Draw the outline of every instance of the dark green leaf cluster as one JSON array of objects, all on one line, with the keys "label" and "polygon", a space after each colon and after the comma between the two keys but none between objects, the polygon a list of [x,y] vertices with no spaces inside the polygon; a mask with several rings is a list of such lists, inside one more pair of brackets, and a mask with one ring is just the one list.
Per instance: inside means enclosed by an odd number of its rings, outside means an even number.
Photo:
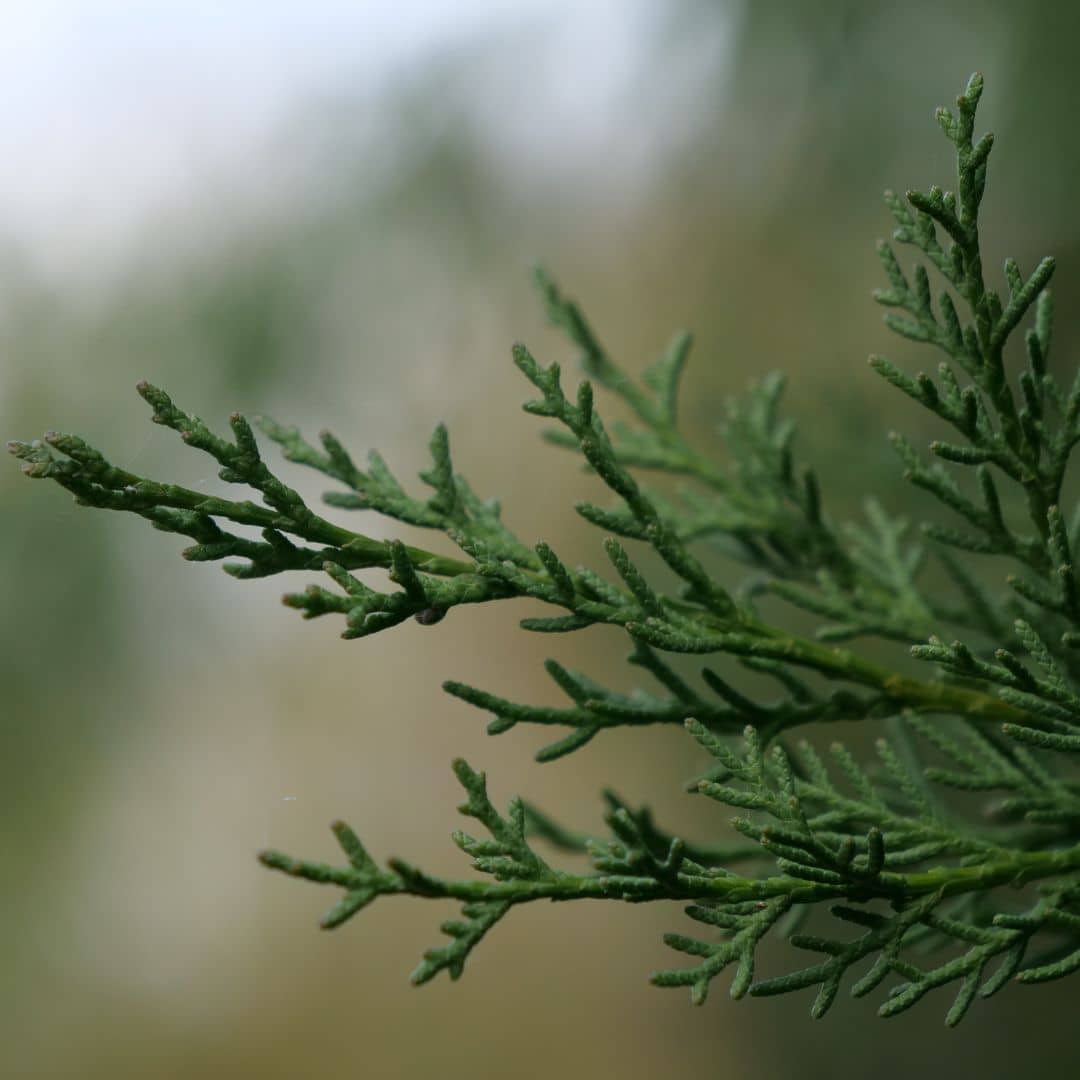
[{"label": "dark green leaf cluster", "polygon": [[[659,986],[688,986],[701,1003],[715,977],[731,967],[733,998],[816,988],[813,1015],[824,1015],[845,983],[859,997],[890,983],[879,1012],[894,1016],[938,987],[953,987],[949,1024],[1014,978],[1026,983],[1056,979],[1080,968],[1080,746],[1080,607],[1074,565],[1080,517],[1061,510],[1066,467],[1080,435],[1080,373],[1065,390],[1050,371],[1052,260],[1025,275],[1008,259],[1001,294],[984,279],[978,222],[993,139],[973,133],[982,80],[977,74],[939,123],[956,150],[957,190],[887,194],[897,243],[914,248],[918,260],[908,272],[888,243],[879,248],[889,286],[875,294],[893,331],[943,353],[936,379],[873,356],[873,368],[956,432],[955,441],[934,441],[930,465],[906,439],[893,436],[910,480],[964,520],[961,527],[927,522],[920,542],[875,500],[867,500],[865,522],[834,523],[815,472],[795,464],[792,426],[780,418],[781,379],[762,378],[723,407],[721,462],[691,443],[677,425],[678,384],[691,347],[682,333],[637,380],[608,354],[579,308],[542,272],[536,278],[549,316],[574,344],[587,379],[568,392],[558,363],[542,365],[520,344],[512,359],[536,393],[524,410],[554,423],[549,440],[578,454],[607,494],[575,509],[604,532],[605,569],[569,565],[548,542],[524,542],[503,522],[498,502],[480,497],[454,468],[445,427],[435,429],[423,495],[411,494],[375,452],[361,468],[331,433],[310,444],[298,431],[263,418],[257,426],[291,461],[319,471],[339,485],[324,500],[336,510],[360,510],[443,535],[459,550],[452,556],[346,528],[317,512],[269,469],[249,423],[236,414],[224,439],[149,384],[138,387],[158,422],[216,461],[221,479],[256,496],[233,500],[142,477],[116,466],[78,437],[48,432],[40,442],[9,444],[28,476],[53,479],[84,505],[131,512],[192,541],[183,554],[245,579],[298,570],[326,576],[284,601],[305,616],[340,615],[346,639],[378,633],[411,617],[427,627],[464,604],[527,598],[548,604],[552,613],[521,620],[527,631],[561,634],[607,623],[630,638],[629,663],[650,675],[654,689],[615,690],[551,660],[546,667],[568,704],[538,707],[455,681],[445,690],[489,713],[492,735],[529,723],[558,729],[536,758],[552,762],[615,728],[660,723],[687,729],[709,758],[708,769],[688,790],[733,809],[736,838],[703,843],[669,834],[649,814],[607,791],[604,835],[580,833],[516,799],[501,815],[488,798],[484,776],[460,760],[453,767],[468,797],[461,808],[488,836],[453,835],[480,877],[438,878],[398,858],[377,865],[348,825],[332,826],[348,862],[338,868],[268,851],[260,857],[270,868],[343,890],[322,925],[336,927],[383,894],[460,901],[461,916],[442,925],[449,942],[426,953],[413,981],[460,975],[470,951],[513,906],[535,900],[683,901],[699,935],[670,934],[666,942],[693,962],[652,977]],[[824,756],[807,740],[788,745],[792,728],[839,721],[886,725],[872,760],[860,762],[839,742]],[[775,938],[814,955],[808,964],[760,977],[758,944]],[[761,615],[765,594],[812,614],[818,630],[807,637]],[[915,677],[903,653],[886,665],[853,645],[870,636],[904,644],[926,667]],[[1003,596],[988,591],[974,555],[992,555],[1014,564]],[[607,425],[593,400],[597,387],[617,397],[630,420]],[[537,848],[588,856],[586,872],[559,870]],[[714,566],[723,557],[751,571],[740,588],[727,588]],[[1020,375],[1011,376],[1006,350],[1028,316]],[[673,476],[682,486],[663,495],[644,484],[647,472]],[[391,587],[381,592],[359,576],[372,567],[388,571]],[[692,678],[672,656],[710,657]]]}]

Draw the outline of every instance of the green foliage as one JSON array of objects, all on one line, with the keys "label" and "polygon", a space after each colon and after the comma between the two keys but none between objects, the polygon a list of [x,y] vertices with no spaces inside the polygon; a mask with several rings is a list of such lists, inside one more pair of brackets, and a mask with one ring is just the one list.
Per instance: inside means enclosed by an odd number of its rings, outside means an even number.
[{"label": "green foliage", "polygon": [[[323,572],[330,583],[284,597],[306,617],[341,615],[346,639],[380,632],[410,617],[432,626],[459,605],[527,597],[551,605],[555,614],[521,621],[527,631],[562,633],[610,623],[631,638],[630,663],[650,673],[657,690],[624,694],[549,660],[546,670],[569,701],[564,707],[531,707],[455,681],[445,690],[491,714],[490,734],[538,723],[560,732],[536,757],[553,762],[611,729],[642,724],[680,725],[699,743],[710,765],[689,790],[737,811],[735,843],[695,843],[666,833],[648,813],[607,792],[604,837],[577,833],[516,799],[501,815],[487,797],[484,776],[458,760],[453,768],[468,797],[460,810],[480,823],[490,838],[453,834],[481,877],[445,880],[397,858],[380,867],[346,824],[333,824],[348,865],[338,868],[265,851],[266,866],[343,891],[322,925],[335,928],[383,894],[460,900],[461,918],[441,925],[449,942],[426,953],[412,980],[459,976],[472,949],[513,906],[537,899],[683,900],[701,936],[670,934],[666,942],[691,960],[652,977],[658,986],[688,986],[701,1003],[717,975],[732,967],[731,996],[768,996],[816,986],[813,1016],[826,1013],[846,979],[855,997],[893,981],[878,1012],[894,1016],[940,986],[955,986],[948,1024],[1010,981],[1045,982],[1080,969],[1080,732],[1080,603],[1073,561],[1080,518],[1060,510],[1066,466],[1080,435],[1080,375],[1064,390],[1050,372],[1052,260],[1043,260],[1028,277],[1007,259],[1001,295],[984,280],[978,223],[992,136],[973,136],[982,77],[974,75],[953,112],[939,110],[938,121],[957,152],[957,190],[886,194],[898,244],[914,247],[918,260],[908,272],[888,243],[879,248],[889,286],[876,294],[891,330],[944,353],[936,377],[908,374],[880,355],[872,367],[956,432],[955,441],[933,441],[931,465],[899,434],[893,439],[911,480],[964,522],[923,526],[924,542],[909,541],[907,525],[870,499],[864,523],[834,524],[813,471],[795,466],[791,426],[778,417],[782,381],[766,376],[724,408],[725,465],[693,446],[677,426],[677,387],[691,344],[681,333],[637,381],[608,354],[581,312],[544,273],[536,277],[548,314],[578,350],[587,380],[568,394],[558,364],[542,365],[520,344],[512,359],[536,393],[525,411],[554,422],[549,440],[577,452],[607,490],[609,502],[579,504],[577,513],[606,532],[607,571],[569,566],[549,544],[523,542],[453,468],[446,429],[435,429],[423,495],[410,494],[377,453],[362,468],[329,432],[316,444],[265,418],[258,427],[293,462],[315,469],[340,485],[324,501],[338,510],[366,510],[447,536],[461,552],[456,558],[353,531],[320,515],[268,468],[249,422],[234,414],[231,439],[221,438],[154,387],[139,385],[156,421],[217,461],[223,481],[253,489],[260,501],[226,499],[130,474],[75,436],[47,433],[40,442],[10,444],[28,476],[54,479],[84,505],[132,512],[193,541],[183,554],[246,579],[297,570]],[[860,762],[839,743],[824,757],[808,741],[789,742],[791,728],[839,720],[886,726],[872,761]],[[775,937],[818,957],[781,975],[757,976],[757,945]],[[886,666],[845,644],[872,636],[906,644],[927,668],[916,678],[902,660]],[[814,637],[795,634],[763,617],[757,601],[767,595],[811,613],[819,623]],[[698,554],[701,541],[751,571],[743,589],[727,590]],[[1004,598],[989,594],[974,569],[974,555],[1002,556],[1015,566]],[[538,847],[588,855],[592,869],[574,874],[550,865]],[[620,399],[631,421],[605,425],[594,403],[595,387]],[[645,471],[676,475],[686,483],[673,500],[642,486]],[[694,683],[675,671],[669,653],[711,657]],[[1019,376],[1007,371],[1006,350],[1031,315]],[[643,548],[665,564],[676,589],[661,589],[644,567]],[[742,690],[728,680],[743,667],[774,692]],[[384,567],[394,587],[381,593],[356,574]],[[1003,485],[1022,496],[1025,523],[998,490]],[[930,553],[938,563],[936,580],[924,570]],[[233,530],[256,525],[261,540]]]}]

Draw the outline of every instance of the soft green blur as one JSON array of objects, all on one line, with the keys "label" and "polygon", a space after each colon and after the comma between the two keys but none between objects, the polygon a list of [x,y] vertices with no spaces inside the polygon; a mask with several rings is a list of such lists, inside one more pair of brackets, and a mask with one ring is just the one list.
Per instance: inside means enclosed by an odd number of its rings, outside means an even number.
[{"label": "soft green blur", "polygon": [[[259,214],[206,202],[161,224],[121,270],[81,287],[42,280],[15,256],[0,265],[0,433],[26,439],[50,427],[78,431],[128,469],[214,485],[213,468],[149,421],[132,385],[144,376],[214,424],[235,408],[334,432],[359,454],[376,446],[404,477],[422,467],[428,431],[445,419],[458,465],[482,495],[500,494],[510,524],[596,565],[599,539],[570,510],[596,484],[567,456],[538,442],[539,423],[518,411],[527,390],[509,362],[509,343],[522,337],[544,361],[568,355],[543,323],[528,284],[528,263],[542,258],[618,356],[640,369],[680,325],[697,331],[682,413],[708,448],[720,397],[772,367],[787,372],[802,459],[818,464],[831,513],[857,514],[860,492],[913,508],[884,437],[888,427],[930,431],[915,409],[870,374],[864,356],[879,349],[915,368],[932,360],[887,337],[868,292],[880,281],[872,241],[890,229],[879,191],[950,181],[948,148],[931,117],[977,66],[988,79],[980,115],[999,137],[991,167],[988,264],[1058,255],[1057,296],[1074,296],[1080,276],[1080,225],[1073,188],[1080,162],[1072,65],[1080,13],[1075,3],[856,3],[673,3],[649,25],[649,48],[619,119],[639,151],[634,170],[599,146],[550,142],[541,154],[515,156],[493,107],[503,82],[526,80],[541,41],[481,39],[375,101],[313,108],[281,144],[313,161],[308,186]],[[0,800],[7,887],[0,891],[5,972],[0,1007],[6,1077],[384,1077],[933,1076],[1072,1076],[1074,987],[1010,990],[946,1034],[937,998],[893,1021],[876,1023],[870,1003],[842,1003],[818,1025],[802,999],[733,1003],[719,993],[698,1011],[680,993],[649,988],[648,971],[673,960],[659,940],[682,919],[675,907],[549,906],[517,910],[476,953],[462,982],[411,990],[405,976],[450,909],[416,902],[382,903],[332,935],[315,927],[331,896],[260,870],[253,853],[264,845],[331,858],[330,819],[345,816],[377,855],[402,854],[442,873],[465,869],[448,836],[458,800],[448,762],[458,753],[488,772],[500,801],[517,791],[585,828],[598,824],[602,784],[658,807],[681,829],[721,828],[723,814],[682,797],[680,784],[699,764],[686,739],[661,729],[601,738],[570,760],[539,768],[529,732],[486,738],[483,718],[438,690],[450,676],[528,701],[559,700],[540,667],[549,653],[610,681],[632,684],[619,635],[601,630],[559,641],[517,632],[518,610],[464,609],[435,629],[409,624],[377,639],[342,643],[330,621],[306,625],[276,602],[285,582],[238,583],[177,558],[181,543],[133,521],[82,511],[54,487],[24,483],[13,462],[0,471],[6,599],[0,619]],[[1059,302],[1056,363],[1065,366],[1079,327],[1076,306]],[[316,498],[320,485],[291,469],[289,479]]]}]

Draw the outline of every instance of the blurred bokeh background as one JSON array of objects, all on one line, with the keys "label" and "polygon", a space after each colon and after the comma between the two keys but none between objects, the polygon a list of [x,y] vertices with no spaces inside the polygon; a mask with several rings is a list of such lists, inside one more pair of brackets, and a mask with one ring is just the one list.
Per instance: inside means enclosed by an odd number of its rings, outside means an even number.
[{"label": "blurred bokeh background", "polygon": [[[594,486],[569,457],[540,445],[508,347],[522,337],[544,361],[570,357],[540,316],[527,269],[541,259],[584,307],[615,355],[640,370],[679,326],[697,332],[683,413],[704,447],[713,446],[720,399],[767,369],[785,370],[803,458],[818,463],[832,514],[856,514],[862,492],[907,506],[884,432],[923,420],[865,368],[866,353],[882,349],[914,368],[930,360],[887,339],[869,292],[880,280],[872,243],[890,230],[880,190],[950,182],[950,151],[931,117],[977,67],[987,75],[982,121],[998,133],[988,205],[989,264],[1059,255],[1057,365],[1075,336],[1080,234],[1074,188],[1080,165],[1074,59],[1080,16],[1076,3],[670,0],[399,0],[395,3],[45,0],[5,6],[0,57],[0,430],[6,438],[75,429],[131,470],[217,488],[212,468],[149,421],[132,385],[145,376],[215,425],[236,408],[335,432],[358,454],[377,446],[403,477],[416,472],[432,425],[449,424],[457,463],[482,494],[500,493],[511,524],[595,564],[598,541],[569,508]],[[458,800],[448,763],[458,753],[486,770],[499,801],[518,791],[583,827],[598,826],[604,782],[701,836],[724,817],[688,803],[679,785],[700,763],[684,736],[664,729],[598,739],[571,759],[540,768],[529,731],[487,738],[482,717],[438,690],[452,676],[523,700],[558,701],[540,666],[549,653],[616,684],[633,685],[619,635],[598,630],[565,642],[518,633],[512,607],[464,610],[433,630],[409,624],[376,639],[343,643],[333,622],[303,624],[276,599],[299,582],[238,583],[177,558],[182,543],[133,521],[80,510],[57,488],[26,484],[13,461],[1,470],[0,797],[5,886],[0,890],[0,1072],[11,1077],[550,1077],[976,1075],[1074,1076],[1075,987],[1008,991],[946,1035],[941,1000],[884,1024],[866,1003],[841,1003],[822,1024],[808,1019],[809,1000],[731,1003],[720,989],[702,1010],[647,984],[648,972],[672,960],[659,939],[683,920],[677,907],[537,906],[516,911],[475,954],[464,979],[411,990],[405,977],[451,909],[423,902],[382,902],[333,935],[315,927],[332,896],[262,871],[252,856],[262,846],[332,857],[331,818],[350,819],[377,855],[404,854],[442,873],[465,869],[448,836]],[[287,475],[315,498],[320,487],[293,469]]]}]

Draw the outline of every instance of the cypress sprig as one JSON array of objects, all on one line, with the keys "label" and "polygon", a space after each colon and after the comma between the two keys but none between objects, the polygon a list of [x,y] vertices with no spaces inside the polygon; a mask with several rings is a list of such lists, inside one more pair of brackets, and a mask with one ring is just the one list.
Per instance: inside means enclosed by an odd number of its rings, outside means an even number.
[{"label": "cypress sprig", "polygon": [[[459,759],[453,769],[467,796],[460,808],[485,834],[452,833],[478,877],[439,878],[401,858],[378,864],[347,824],[332,825],[346,862],[340,867],[264,851],[265,866],[341,891],[322,924],[336,928],[383,895],[458,900],[462,913],[440,927],[448,940],[425,953],[412,981],[460,975],[472,950],[513,907],[536,900],[681,901],[700,932],[665,937],[689,961],[652,977],[657,986],[687,987],[698,1004],[726,971],[734,999],[814,989],[812,1016],[824,1016],[843,988],[858,997],[881,991],[879,1015],[898,1015],[938,988],[951,993],[947,1024],[1008,984],[1052,981],[1080,970],[1080,602],[1073,556],[1080,538],[1080,509],[1062,506],[1065,471],[1080,436],[1080,373],[1067,388],[1050,372],[1052,259],[1025,272],[1010,258],[996,287],[984,271],[979,223],[993,138],[974,131],[983,78],[974,74],[953,110],[936,116],[956,155],[956,189],[885,193],[896,244],[915,253],[907,268],[892,243],[878,245],[887,285],[875,294],[894,333],[938,351],[936,371],[909,374],[880,354],[871,367],[954,432],[921,451],[899,433],[891,437],[910,481],[946,509],[912,540],[910,525],[870,498],[862,521],[835,522],[815,470],[796,463],[793,426],[781,417],[782,378],[764,376],[720,408],[720,456],[693,443],[679,425],[678,390],[692,339],[680,332],[638,379],[611,356],[577,304],[542,270],[535,276],[548,317],[568,336],[587,379],[568,390],[560,367],[515,344],[512,359],[535,393],[524,410],[555,424],[547,439],[580,455],[601,493],[575,510],[605,533],[595,567],[569,565],[551,542],[520,538],[456,469],[446,428],[436,426],[420,490],[403,483],[374,451],[361,467],[334,434],[309,443],[298,430],[261,417],[255,425],[291,462],[319,471],[336,485],[323,499],[333,511],[363,510],[447,537],[456,556],[352,530],[314,509],[265,462],[253,426],[235,413],[226,438],[146,382],[138,386],[156,421],[216,461],[222,481],[246,489],[238,500],[210,495],[122,470],[79,437],[50,432],[36,442],[8,444],[29,477],[52,479],[86,506],[130,512],[191,541],[182,554],[247,579],[298,570],[323,576],[284,601],[307,617],[340,615],[345,639],[379,633],[409,618],[432,627],[466,604],[533,598],[552,610],[521,622],[534,633],[568,633],[606,624],[630,639],[629,662],[651,685],[614,689],[551,659],[545,668],[568,703],[541,707],[460,681],[446,682],[447,692],[489,714],[491,735],[534,724],[557,730],[536,758],[550,763],[624,727],[660,724],[687,730],[707,759],[688,791],[733,810],[734,838],[681,838],[611,791],[605,792],[604,832],[581,831],[515,798],[501,814],[488,796],[485,776]],[[867,761],[835,742],[825,755],[790,729],[841,721],[885,728]],[[757,609],[763,593],[813,616],[816,631],[799,635]],[[1001,594],[983,585],[977,555],[1003,557],[1012,566]],[[870,636],[901,644],[892,663],[869,658],[861,644]],[[599,390],[620,400],[631,420],[605,424]],[[549,862],[549,851],[588,857],[589,869],[572,873]],[[651,472],[676,477],[683,487],[664,496],[643,482]],[[773,939],[800,950],[778,974]],[[389,572],[385,592],[363,578],[373,567]],[[751,572],[736,588],[724,559]],[[932,560],[951,588],[926,581]],[[922,675],[910,675],[908,651],[921,663]],[[666,587],[648,567],[663,562]]]}]

